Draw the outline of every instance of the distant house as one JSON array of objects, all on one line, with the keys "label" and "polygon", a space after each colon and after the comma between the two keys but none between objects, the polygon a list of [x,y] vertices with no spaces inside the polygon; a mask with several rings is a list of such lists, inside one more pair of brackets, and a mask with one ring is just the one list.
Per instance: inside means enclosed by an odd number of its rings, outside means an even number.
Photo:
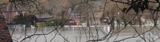
[{"label": "distant house", "polygon": [[46,19],[53,18],[54,15],[52,15],[45,13],[47,14],[36,14],[35,16],[37,17],[38,21],[38,22],[42,22],[46,20]]},{"label": "distant house", "polygon": [[47,14],[35,14],[33,15],[28,15],[29,17],[28,16],[29,20],[29,23],[26,25],[30,26],[31,24],[31,28],[33,28],[37,27],[38,28],[46,26],[45,23],[46,25],[45,20],[53,17],[53,15]]},{"label": "distant house", "polygon": [[76,25],[76,24],[75,20],[70,19],[69,21],[69,25]]},{"label": "distant house", "polygon": [[24,6],[20,6],[16,5],[16,6],[13,4],[11,3],[3,7],[2,8],[1,10],[2,14],[6,20],[8,20],[9,23],[11,23],[15,17],[16,16],[20,14],[21,13],[25,14],[29,14],[29,12]]}]

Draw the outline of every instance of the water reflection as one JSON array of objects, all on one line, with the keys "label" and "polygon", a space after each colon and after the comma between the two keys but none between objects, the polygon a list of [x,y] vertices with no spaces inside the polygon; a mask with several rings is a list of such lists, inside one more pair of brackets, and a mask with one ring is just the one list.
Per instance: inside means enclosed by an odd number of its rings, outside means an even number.
[{"label": "water reflection", "polygon": [[[18,41],[21,41],[25,36],[24,34],[26,33],[27,34],[27,36],[34,34],[45,34],[49,33],[50,34],[43,36],[45,35],[38,36],[34,36],[28,39],[26,39],[26,42],[35,42],[36,38],[38,38],[37,41],[38,42],[44,42],[46,41],[45,37],[46,37],[48,42],[50,41],[53,42],[59,42],[57,41],[62,42],[66,41],[63,39],[66,38],[71,42],[77,42],[75,41],[80,42],[86,42],[87,40],[101,38],[105,36],[105,34],[107,34],[109,32],[110,28],[108,27],[100,27],[92,28],[94,27],[89,28],[85,27],[71,27],[63,28],[59,28],[56,30],[55,30],[56,28],[54,27],[45,27],[43,28],[26,28],[26,32],[25,32],[25,29],[13,29],[15,30],[14,32],[12,28],[12,30],[9,31],[12,33],[13,33],[13,37],[12,37],[13,39],[18,38],[19,38]],[[129,29],[129,31],[120,33],[119,35],[121,35],[117,38],[118,39],[116,40],[121,39],[132,36],[132,35],[136,33],[130,32],[133,31]],[[150,37],[157,38],[157,36],[152,34],[153,33],[149,32],[145,34],[147,35],[146,36],[150,35]],[[131,41],[136,42],[137,38],[139,41],[140,38],[138,37],[134,39],[133,39],[125,41],[125,42],[129,42]],[[113,42],[114,38],[116,38],[116,36],[114,36],[112,37],[110,42]],[[55,36],[55,37],[52,41],[51,39]],[[131,27],[127,27],[125,28],[129,28]],[[62,37],[63,35],[64,37],[64,38]],[[150,27],[145,27],[148,28]],[[104,42],[103,40],[102,42]]]}]

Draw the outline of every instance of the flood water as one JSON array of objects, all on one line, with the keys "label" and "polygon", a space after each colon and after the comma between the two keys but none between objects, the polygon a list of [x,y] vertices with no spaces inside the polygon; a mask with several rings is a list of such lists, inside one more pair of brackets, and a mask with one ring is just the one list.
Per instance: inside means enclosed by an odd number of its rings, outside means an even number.
[{"label": "flood water", "polygon": [[[105,37],[107,33],[108,34],[109,33],[108,28],[101,28],[103,27],[95,28],[60,28],[56,30],[55,31],[55,27],[46,27],[42,28],[26,28],[26,30],[24,29],[20,29],[10,30],[10,34],[12,35],[12,38],[14,42],[22,42],[20,41],[25,42],[87,42],[89,40],[99,39]],[[112,36],[111,36],[109,40],[105,39],[101,41],[97,41],[100,42],[114,42],[112,41],[116,40],[114,41],[119,40],[126,38],[131,37],[135,34],[137,33],[131,32],[130,33],[130,29],[129,31],[118,33],[120,34],[115,34]],[[145,42],[139,37],[135,37],[130,39],[128,39],[120,42],[136,42],[140,41],[141,42]],[[154,39],[156,39],[160,37],[158,35],[154,35],[150,32],[146,33],[146,39],[148,35],[149,36],[153,38]],[[160,42],[160,41],[159,39],[154,42]],[[148,41],[146,42],[149,42],[149,38],[150,39],[148,36]],[[45,34],[46,35],[41,35],[41,34]],[[35,34],[37,35],[32,35]],[[29,37],[30,36],[32,37]]]}]

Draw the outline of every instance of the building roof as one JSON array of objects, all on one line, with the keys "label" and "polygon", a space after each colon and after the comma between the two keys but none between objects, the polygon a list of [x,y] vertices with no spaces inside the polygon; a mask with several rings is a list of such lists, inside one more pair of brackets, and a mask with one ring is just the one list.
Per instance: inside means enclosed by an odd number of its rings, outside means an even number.
[{"label": "building roof", "polygon": [[38,18],[52,18],[53,16],[54,15],[46,14],[36,14],[35,16]]}]

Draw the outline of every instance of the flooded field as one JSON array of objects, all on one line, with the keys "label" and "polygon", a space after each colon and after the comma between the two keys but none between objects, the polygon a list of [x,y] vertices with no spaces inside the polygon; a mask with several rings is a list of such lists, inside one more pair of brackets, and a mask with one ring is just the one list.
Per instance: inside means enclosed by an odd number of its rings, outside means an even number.
[{"label": "flooded field", "polygon": [[[102,39],[104,39],[97,42],[113,42],[117,41],[126,42],[146,42],[141,38],[144,37],[147,42],[152,42],[152,41],[156,42],[160,42],[159,37],[160,39],[159,35],[159,31],[155,28],[156,29],[152,29],[152,31],[146,32],[144,31],[150,30],[149,29],[149,28],[151,28],[152,27],[148,27],[147,26],[144,28],[137,27],[135,26],[137,28],[134,28],[138,31],[136,32],[133,27],[132,29],[131,26],[126,27],[124,30],[122,26],[118,31],[118,29],[114,30],[114,33],[110,34],[111,33],[107,30],[109,29],[105,27],[105,28],[100,27],[98,28],[99,27],[95,28],[79,28],[81,27],[77,28],[60,28],[56,29],[53,27],[36,28],[27,28],[26,30],[24,29],[20,29],[10,30],[10,32],[12,36],[13,41],[18,42],[86,42],[90,40]],[[144,33],[143,35],[143,31],[144,32],[146,33]],[[106,37],[104,36],[109,35]],[[89,41],[92,42],[94,41]],[[147,28],[148,28],[147,30],[146,28]],[[122,32],[119,32],[120,31]],[[120,33],[117,33],[118,32]]]}]

